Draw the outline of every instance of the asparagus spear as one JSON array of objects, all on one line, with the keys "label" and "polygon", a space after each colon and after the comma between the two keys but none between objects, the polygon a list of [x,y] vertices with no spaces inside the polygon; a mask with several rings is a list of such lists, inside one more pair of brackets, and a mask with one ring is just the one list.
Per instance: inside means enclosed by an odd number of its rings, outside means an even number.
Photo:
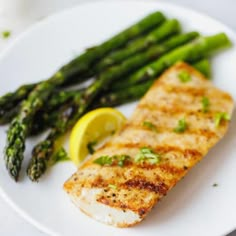
[{"label": "asparagus spear", "polygon": [[[163,54],[169,51],[174,48],[184,44],[199,36],[200,35],[196,32],[191,32],[180,35],[174,36],[162,43],[155,45],[151,46],[148,50],[144,52],[140,52],[140,53],[134,56],[129,58],[129,63],[127,63],[127,67],[129,70],[129,65],[130,61],[133,61],[133,64],[137,62],[137,68],[142,66],[148,63],[149,62],[154,60],[159,57]],[[0,124],[4,124],[14,117],[15,116],[17,111],[16,106],[15,106],[11,109],[6,110],[0,114]],[[119,81],[118,81],[114,83],[115,88],[117,85],[119,88]],[[52,102],[52,101],[49,100],[49,104],[46,106],[50,108]],[[125,82],[126,81],[122,82],[124,87],[126,87]],[[46,110],[50,111],[50,109]],[[13,110],[14,112],[10,111]]]},{"label": "asparagus spear", "polygon": [[[110,74],[104,74],[91,85],[86,89],[83,97],[75,100],[73,105],[70,109],[70,112],[63,112],[60,118],[56,124],[51,130],[47,138],[36,146],[33,151],[32,158],[29,164],[27,171],[29,178],[33,181],[38,181],[41,175],[46,171],[47,165],[51,158],[55,150],[57,140],[69,129],[73,126],[76,121],[84,114],[93,101],[96,96],[117,78],[119,78],[121,74],[116,70],[117,66],[110,69]],[[221,33],[208,37],[202,37],[193,43],[188,44],[172,51],[147,67],[145,66],[141,71],[142,72],[145,71],[144,75],[141,72],[141,79],[146,74],[147,69],[151,68],[154,73],[148,72],[150,80],[155,78],[155,76],[159,74],[169,66],[180,60],[184,60],[188,62],[196,61],[197,59],[209,54],[211,52],[222,47],[230,44],[229,40],[225,34]],[[137,73],[134,74],[136,79]],[[140,77],[140,70],[138,73]],[[152,75],[157,74],[154,76]],[[137,80],[132,81],[133,82]]]},{"label": "asparagus spear", "polygon": [[125,59],[137,53],[146,49],[152,45],[158,43],[169,36],[176,34],[180,32],[180,26],[179,22],[175,19],[173,19],[165,22],[159,27],[156,29],[152,31],[146,36],[137,39],[132,41],[124,48],[114,52],[109,55],[102,60],[96,65],[95,66],[95,71],[100,71],[109,66],[120,63],[121,62]]},{"label": "asparagus spear", "polygon": [[194,67],[198,70],[209,79],[211,78],[211,68],[209,60],[205,59],[204,59],[202,60],[201,60],[198,62],[194,64]]},{"label": "asparagus spear", "polygon": [[5,158],[4,156],[6,166],[8,171],[12,178],[13,178],[17,181],[23,158],[23,154],[25,149],[25,140],[28,133],[30,131],[35,113],[42,107],[44,103],[50,95],[54,90],[54,89],[60,85],[65,81],[66,77],[64,77],[62,73],[58,72],[49,79],[43,82],[38,84],[32,91],[29,95],[27,99],[23,101],[19,112],[17,116],[13,119],[7,132],[7,142],[5,150]]},{"label": "asparagus spear", "polygon": [[43,82],[37,85],[34,90],[30,93],[28,99],[24,100],[21,106],[18,114],[11,123],[7,133],[7,144],[5,150],[5,161],[7,169],[12,177],[17,181],[23,158],[23,154],[25,147],[25,140],[27,136],[30,131],[33,121],[34,116],[37,111],[41,109],[42,105],[53,91],[56,86],[64,81],[64,77],[60,74],[56,74],[49,80]]},{"label": "asparagus spear", "polygon": [[[192,42],[182,46],[164,55],[159,59],[147,65],[136,72],[129,77],[125,79],[125,84],[126,86],[146,80],[155,78],[158,76],[166,69],[177,61],[185,61],[191,63],[201,59],[207,56],[211,53],[217,49],[219,49],[230,46],[231,43],[227,36],[223,33],[219,33],[212,36],[204,37],[200,37]],[[113,86],[118,89],[124,88],[121,82],[119,86]]]},{"label": "asparagus spear", "polygon": [[21,86],[15,91],[13,92],[10,92],[1,97],[0,98],[0,116],[2,116],[16,106],[24,99],[28,96],[30,90],[31,91],[35,86],[35,84],[29,84]]},{"label": "asparagus spear", "polygon": [[[35,116],[37,117],[41,117],[37,120],[40,122],[40,119],[43,117],[40,115],[46,115],[44,116],[50,115],[50,113],[51,111],[56,109],[64,103],[65,103],[71,99],[75,96],[75,93],[77,93],[81,92],[82,89],[79,89],[75,91],[55,91],[52,95],[47,103],[47,106],[44,106],[43,109],[38,111]],[[20,102],[19,104],[15,105],[13,108],[6,111],[4,113],[0,115],[0,125],[3,125],[8,123],[19,113],[21,106]]]},{"label": "asparagus spear", "polygon": [[23,159],[23,154],[25,147],[25,139],[28,132],[31,126],[33,118],[37,110],[38,110],[42,107],[43,103],[48,97],[55,87],[57,85],[65,78],[60,74],[55,75],[52,79],[46,82],[42,82],[41,84],[37,85],[35,89],[30,93],[28,98],[23,101],[21,108],[17,116],[11,123],[7,133],[7,142],[5,152],[5,161],[7,169],[12,177],[17,180],[21,166],[21,163]]},{"label": "asparagus spear", "polygon": [[[57,71],[65,77],[71,78],[64,81],[65,84],[71,84],[77,82],[94,75],[94,72],[91,71],[91,66],[98,60],[108,53],[125,45],[128,41],[138,37],[151,30],[165,21],[165,16],[160,12],[154,12],[128,28],[101,44],[86,51],[81,55],[77,57],[73,60],[61,68]],[[14,107],[21,101],[27,97],[30,92],[38,84],[36,83],[32,84],[27,84],[20,87],[15,91],[6,94],[0,97],[0,114]]]},{"label": "asparagus spear", "polygon": [[23,99],[26,98],[27,94],[28,94],[27,91],[32,90],[30,89],[34,88],[35,84],[28,84],[26,85],[21,86],[14,92],[10,92],[1,97],[0,98],[0,109],[7,109],[9,107],[15,106],[15,105],[18,101]]}]

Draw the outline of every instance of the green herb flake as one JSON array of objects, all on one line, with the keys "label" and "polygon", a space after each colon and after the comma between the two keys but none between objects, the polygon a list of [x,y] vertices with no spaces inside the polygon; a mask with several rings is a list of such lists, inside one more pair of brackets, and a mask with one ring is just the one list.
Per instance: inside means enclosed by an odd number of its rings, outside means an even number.
[{"label": "green herb flake", "polygon": [[144,127],[146,127],[151,130],[157,132],[157,130],[156,126],[152,123],[148,121],[144,121],[143,124]]},{"label": "green herb flake", "polygon": [[178,122],[178,124],[176,128],[174,128],[174,132],[179,133],[183,133],[188,127],[187,123],[184,117],[182,120],[181,118]]},{"label": "green herb flake", "polygon": [[124,166],[126,161],[129,160],[130,160],[130,156],[124,154],[122,155],[118,155],[114,156],[114,159],[118,160],[117,161],[117,165],[121,167],[123,167]]},{"label": "green herb flake", "polygon": [[184,71],[181,71],[178,75],[179,80],[184,83],[188,82],[192,80],[191,76],[187,71],[183,70]]},{"label": "green herb flake", "polygon": [[123,167],[128,159],[129,160],[130,160],[130,156],[123,154],[119,155],[107,156],[102,156],[94,160],[94,163],[104,166],[102,165],[113,165],[111,164],[117,165],[121,167]]},{"label": "green herb flake", "polygon": [[215,183],[211,186],[216,187],[218,187],[218,185],[219,184]]},{"label": "green herb flake", "polygon": [[202,111],[205,113],[209,111],[210,103],[209,99],[206,97],[202,97],[202,101],[201,99],[202,105]]},{"label": "green herb flake", "polygon": [[53,163],[51,164],[55,164],[59,162],[62,162],[71,160],[69,156],[68,155],[68,154],[64,148],[60,148],[53,156],[52,161]]},{"label": "green herb flake", "polygon": [[11,34],[11,32],[9,31],[3,31],[2,33],[2,37],[5,39],[9,38]]},{"label": "green herb flake", "polygon": [[113,184],[109,184],[108,187],[114,190],[118,189],[117,188],[117,186]]},{"label": "green herb flake", "polygon": [[112,157],[110,157],[106,155],[102,156],[101,156],[93,161],[93,162],[102,166],[107,165],[112,165],[113,161]]},{"label": "green herb flake", "polygon": [[87,145],[87,148],[90,154],[93,154],[95,151],[94,147],[97,143],[97,141],[91,141],[93,142],[89,142]]},{"label": "green herb flake", "polygon": [[216,114],[214,118],[215,127],[219,127],[219,125],[220,125],[222,121],[230,121],[230,115],[228,113],[224,112],[220,112]]},{"label": "green herb flake", "polygon": [[157,154],[155,153],[150,149],[146,147],[142,147],[144,148],[141,148],[139,153],[135,156],[135,162],[138,163],[144,164],[142,163],[146,162],[150,164],[156,164],[160,162],[160,154]]}]

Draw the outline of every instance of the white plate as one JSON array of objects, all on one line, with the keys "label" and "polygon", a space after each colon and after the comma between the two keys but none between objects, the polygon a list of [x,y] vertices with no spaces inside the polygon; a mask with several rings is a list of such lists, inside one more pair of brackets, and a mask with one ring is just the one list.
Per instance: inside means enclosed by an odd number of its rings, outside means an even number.
[{"label": "white plate", "polygon": [[[234,114],[230,129],[225,138],[208,154],[206,158],[189,173],[150,214],[145,221],[135,227],[127,229],[118,229],[101,224],[91,219],[79,211],[70,201],[62,189],[63,182],[75,171],[75,167],[70,163],[57,164],[38,184],[31,183],[25,175],[26,164],[30,156],[30,151],[35,140],[30,140],[27,144],[27,149],[23,166],[23,176],[17,184],[8,177],[2,157],[0,161],[0,183],[2,196],[25,218],[46,233],[60,235],[89,235],[140,236],[163,235],[167,236],[186,235],[197,236],[201,235],[214,236],[223,235],[236,228],[236,190],[235,185],[236,173],[235,169],[236,163],[235,155],[236,149],[236,126]],[[39,80],[48,77],[60,66],[85,48],[100,42],[145,15],[155,10],[162,10],[167,16],[179,18],[185,30],[198,30],[205,34],[211,34],[222,31],[226,32],[234,43],[236,43],[236,35],[228,28],[222,24],[206,16],[187,9],[160,2],[137,2],[127,1],[125,2],[100,2],[82,5],[52,17],[36,25],[20,37],[3,54],[0,59],[0,94],[13,90],[20,84]],[[236,49],[234,47],[214,57],[213,61],[214,83],[221,88],[229,92],[236,98],[236,89],[235,85],[236,73],[235,65]],[[6,126],[0,130],[0,151],[4,148],[6,136]],[[120,109],[128,115],[132,112],[134,106],[128,106]],[[211,187],[215,183],[219,183],[219,187]]]}]

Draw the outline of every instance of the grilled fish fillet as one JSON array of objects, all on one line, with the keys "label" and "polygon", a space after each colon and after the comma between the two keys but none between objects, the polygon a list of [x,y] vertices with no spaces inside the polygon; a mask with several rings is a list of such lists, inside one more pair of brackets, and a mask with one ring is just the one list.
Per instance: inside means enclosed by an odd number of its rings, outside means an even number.
[{"label": "grilled fish fillet", "polygon": [[[175,65],[164,73],[154,84],[139,103],[132,116],[120,132],[94,154],[78,170],[64,185],[64,189],[69,195],[74,203],[86,214],[101,222],[120,227],[126,227],[134,225],[144,219],[147,214],[174,185],[186,175],[189,170],[206,155],[210,148],[214,145],[223,137],[227,130],[229,121],[223,119],[217,127],[215,123],[215,115],[224,112],[231,115],[233,108],[233,100],[229,94],[218,89],[200,73],[188,65],[182,62]],[[114,155],[128,155],[132,157],[121,167],[116,163],[101,166],[93,161],[102,156],[110,156]],[[135,158],[142,147],[147,147],[155,153],[160,155],[160,161],[154,164],[146,161],[136,162]],[[184,118],[187,124],[186,130],[181,133],[174,132],[179,120]],[[202,103],[202,97],[207,97],[210,103],[208,112],[203,112]],[[191,75],[191,80],[187,82],[181,82],[178,75],[183,72]],[[150,127],[143,125],[146,121]]]}]

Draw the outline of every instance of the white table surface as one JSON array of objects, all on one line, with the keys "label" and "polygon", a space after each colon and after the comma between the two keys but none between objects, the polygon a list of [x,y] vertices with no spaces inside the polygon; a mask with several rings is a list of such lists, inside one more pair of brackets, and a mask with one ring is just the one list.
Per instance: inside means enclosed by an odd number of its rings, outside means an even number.
[{"label": "white table surface", "polygon": [[[0,31],[9,30],[12,32],[11,36],[7,39],[0,39],[0,52],[20,33],[35,22],[49,15],[66,8],[72,7],[75,5],[89,1],[90,0],[41,0],[0,0]],[[236,4],[236,0],[199,0],[195,1],[185,0],[167,0],[165,1],[183,5],[205,13],[219,20],[228,25],[236,31],[236,13],[235,15]],[[15,212],[11,207],[6,204],[4,200],[0,198],[0,235],[7,236],[41,236],[46,235],[28,223]],[[236,231],[228,235],[229,236],[236,236]],[[207,236],[207,233],[203,236]]]}]

